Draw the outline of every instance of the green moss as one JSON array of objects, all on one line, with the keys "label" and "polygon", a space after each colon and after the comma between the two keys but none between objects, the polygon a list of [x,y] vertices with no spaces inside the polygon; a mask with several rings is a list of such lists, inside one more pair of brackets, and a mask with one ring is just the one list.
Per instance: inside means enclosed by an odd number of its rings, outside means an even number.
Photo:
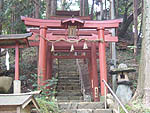
[{"label": "green moss", "polygon": [[37,101],[40,107],[40,113],[58,113],[59,111],[59,110],[54,98],[49,101],[47,98],[47,100],[42,98],[36,98]]}]

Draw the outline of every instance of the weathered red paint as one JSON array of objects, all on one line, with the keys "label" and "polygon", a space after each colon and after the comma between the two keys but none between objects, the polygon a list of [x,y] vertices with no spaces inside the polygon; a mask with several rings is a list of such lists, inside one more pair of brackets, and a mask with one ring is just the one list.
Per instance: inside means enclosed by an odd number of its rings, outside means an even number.
[{"label": "weathered red paint", "polygon": [[[105,40],[104,42],[100,42],[99,45],[99,57],[100,71],[100,77],[101,91],[101,95],[104,96],[104,84],[102,80],[104,79],[107,83],[107,77],[106,64],[106,60],[105,45]],[[98,28],[98,36],[100,40],[104,40],[104,28]]]},{"label": "weathered red paint", "polygon": [[46,73],[47,75],[46,68],[47,70],[46,65],[46,50],[47,44],[45,39],[44,38],[46,37],[46,33],[47,27],[45,26],[41,26],[40,29],[40,34],[41,38],[40,36],[39,52],[39,56],[38,69],[38,85],[40,86],[44,85],[44,81],[46,80]]},{"label": "weathered red paint", "polygon": [[[36,27],[45,26],[53,28],[64,28],[64,26],[62,26],[62,21],[60,20],[47,20],[37,19],[25,17],[21,17],[21,18],[27,26],[34,26]],[[122,19],[115,19],[117,20],[112,20],[96,21],[88,21],[90,20],[85,21],[83,26],[80,28],[86,28],[90,29],[88,28],[96,29],[97,27],[110,28],[115,28],[119,27],[119,23],[122,22]]]},{"label": "weathered red paint", "polygon": [[48,47],[47,52],[47,80],[52,78],[52,64],[53,60],[52,56],[52,52],[50,51],[50,47]]},{"label": "weathered red paint", "polygon": [[15,80],[19,80],[19,43],[16,42],[15,53]]},{"label": "weathered red paint", "polygon": [[[69,35],[68,34],[68,32],[65,32],[65,29],[49,29],[48,31],[47,29],[47,34],[53,33],[51,34],[56,35],[63,35],[61,36],[65,35]],[[79,29],[78,34],[84,36],[84,35],[87,36],[94,34],[98,34],[97,33],[96,29],[91,29],[93,30],[87,29]],[[40,31],[37,29],[30,29],[30,32],[32,32],[36,34],[39,34]],[[104,34],[105,32],[105,35],[108,35],[110,32],[107,30],[105,30]],[[33,38],[35,39],[34,36]],[[66,33],[67,33],[67,34],[66,34]]]},{"label": "weathered red paint", "polygon": [[65,59],[84,59],[89,57],[87,56],[78,56],[80,55],[76,56],[71,55],[67,56],[52,56],[52,58]]},{"label": "weathered red paint", "polygon": [[98,74],[97,67],[97,63],[96,58],[97,60],[96,55],[96,47],[94,43],[92,43],[91,52],[91,56],[92,70],[92,74],[91,78],[92,84],[92,89],[93,93],[94,101],[99,101],[100,100],[99,95],[98,82]]}]

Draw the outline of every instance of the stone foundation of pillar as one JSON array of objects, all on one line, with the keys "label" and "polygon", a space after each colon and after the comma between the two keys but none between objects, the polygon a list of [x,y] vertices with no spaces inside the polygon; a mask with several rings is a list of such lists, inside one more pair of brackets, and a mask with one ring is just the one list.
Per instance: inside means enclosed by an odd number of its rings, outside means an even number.
[{"label": "stone foundation of pillar", "polygon": [[13,83],[13,90],[14,94],[17,93],[21,93],[21,81],[19,80],[14,80]]}]

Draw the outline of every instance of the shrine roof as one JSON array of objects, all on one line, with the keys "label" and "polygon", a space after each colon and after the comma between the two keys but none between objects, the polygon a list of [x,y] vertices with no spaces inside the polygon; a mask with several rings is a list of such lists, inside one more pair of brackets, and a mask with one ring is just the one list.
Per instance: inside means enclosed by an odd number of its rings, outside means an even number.
[{"label": "shrine roof", "polygon": [[12,34],[4,35],[0,35],[0,46],[9,46],[16,45],[16,41],[17,43],[18,41],[19,45],[28,45],[28,37],[32,36],[32,33],[26,33],[24,34]]},{"label": "shrine roof", "polygon": [[81,20],[77,18],[68,18],[70,19],[66,19],[61,22],[64,23],[64,24],[69,22],[73,23],[77,22],[83,24],[84,24],[84,21]]}]

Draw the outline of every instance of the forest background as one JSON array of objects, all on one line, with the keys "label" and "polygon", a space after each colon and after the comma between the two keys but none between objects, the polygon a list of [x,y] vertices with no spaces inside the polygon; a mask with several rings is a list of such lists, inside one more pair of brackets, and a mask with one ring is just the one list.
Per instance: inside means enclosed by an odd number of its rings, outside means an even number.
[{"label": "forest background", "polygon": [[[106,20],[119,18],[123,18],[123,21],[117,31],[117,35],[119,36],[119,47],[122,48],[128,48],[133,49],[133,55],[136,63],[137,62],[141,62],[139,69],[137,90],[136,91],[133,100],[137,100],[140,98],[147,108],[150,104],[150,95],[149,97],[150,91],[150,84],[148,81],[150,80],[149,73],[149,55],[150,57],[148,50],[150,49],[149,47],[150,31],[148,27],[149,24],[150,26],[150,20],[149,22],[150,16],[150,10],[148,4],[150,4],[150,0],[0,0],[0,34],[18,34],[27,32],[25,26],[21,20],[20,16],[25,16],[34,18],[49,19],[51,15],[52,16],[56,16],[56,10],[81,10],[80,15],[83,16],[90,16],[92,20]],[[4,56],[5,52],[0,54],[0,56]],[[14,54],[14,50],[11,50],[12,55]],[[138,59],[140,55],[141,52],[141,60]],[[31,50],[27,51],[31,53]],[[0,69],[3,69],[2,65]]]}]

